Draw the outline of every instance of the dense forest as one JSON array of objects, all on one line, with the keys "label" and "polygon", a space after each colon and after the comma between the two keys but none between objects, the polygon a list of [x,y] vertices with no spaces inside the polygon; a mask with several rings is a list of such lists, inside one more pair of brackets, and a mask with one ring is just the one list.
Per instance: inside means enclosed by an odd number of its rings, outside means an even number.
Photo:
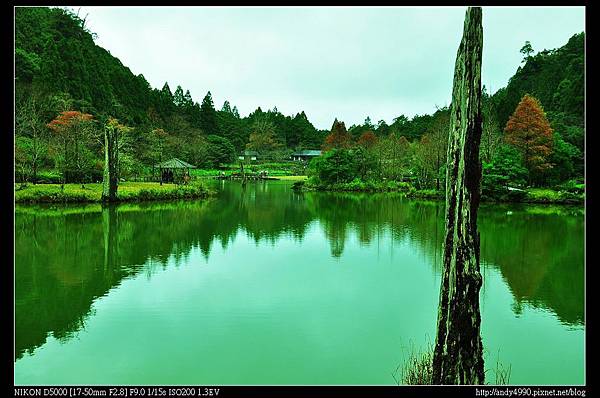
[{"label": "dense forest", "polygon": [[[304,112],[286,117],[275,109],[264,111],[259,108],[243,119],[236,108],[226,101],[219,111],[215,108],[209,91],[200,104],[192,100],[191,93],[179,86],[173,92],[167,83],[160,89],[152,88],[141,74],[137,76],[106,50],[94,44],[94,34],[86,29],[84,20],[71,11],[57,8],[16,8],[15,53],[16,73],[17,155],[22,155],[25,163],[30,163],[33,151],[37,169],[55,167],[53,154],[51,131],[44,127],[62,112],[71,111],[92,115],[96,131],[112,117],[130,128],[124,142],[126,156],[123,160],[122,173],[140,172],[143,166],[157,163],[161,157],[165,159],[175,156],[202,167],[212,167],[221,162],[233,161],[237,152],[247,148],[271,153],[274,158],[285,158],[289,149],[320,147],[325,132],[317,130],[310,122]],[[102,167],[97,162],[103,158],[101,150],[92,138],[85,135],[87,129],[81,128],[79,134],[89,140],[91,151],[80,156],[89,158],[82,173],[101,175]]]},{"label": "dense forest", "polygon": [[[573,35],[566,45],[556,50],[544,50],[534,55],[530,42],[526,42],[520,51],[523,55],[522,65],[504,88],[491,95],[483,86],[482,108],[483,126],[480,151],[483,168],[482,193],[487,198],[517,200],[523,197],[524,191],[512,188],[533,186],[554,188],[575,193],[583,191],[584,167],[584,33]],[[374,125],[369,118],[363,124],[346,129],[342,122],[335,121],[330,134],[325,138],[324,149],[331,149],[314,162],[312,172],[317,185],[339,185],[349,189],[365,187],[364,181],[405,180],[407,175],[419,188],[434,188],[438,193],[444,182],[449,123],[449,108],[438,109],[433,115],[417,115],[410,119],[403,115],[397,117],[390,126],[383,120]]]},{"label": "dense forest", "polygon": [[[94,43],[95,34],[86,28],[86,21],[71,10],[57,8],[30,7],[15,9],[16,112],[15,153],[17,179],[40,180],[58,173],[70,181],[97,180],[102,178],[103,158],[101,132],[106,125],[117,123],[122,134],[119,145],[121,175],[125,176],[146,174],[152,165],[174,156],[203,168],[215,168],[222,164],[234,162],[241,150],[254,150],[275,161],[287,160],[293,151],[301,149],[325,149],[325,154],[312,162],[309,172],[323,184],[375,179],[411,180],[420,187],[439,189],[445,178],[445,162],[449,108],[438,109],[433,115],[397,116],[390,125],[383,120],[374,123],[369,117],[362,124],[345,127],[343,121],[334,121],[331,131],[316,130],[304,112],[286,116],[274,109],[265,111],[259,108],[244,118],[229,101],[216,108],[209,90],[200,103],[193,101],[190,91],[179,86],[173,91],[166,82],[161,89],[151,87],[142,74],[136,76],[114,56]],[[583,182],[584,150],[584,33],[575,34],[562,48],[535,53],[529,42],[522,48],[523,62],[506,87],[492,94],[484,91],[484,128],[481,146],[481,157],[484,168],[483,189],[489,194],[513,186],[542,186],[575,185]]]}]

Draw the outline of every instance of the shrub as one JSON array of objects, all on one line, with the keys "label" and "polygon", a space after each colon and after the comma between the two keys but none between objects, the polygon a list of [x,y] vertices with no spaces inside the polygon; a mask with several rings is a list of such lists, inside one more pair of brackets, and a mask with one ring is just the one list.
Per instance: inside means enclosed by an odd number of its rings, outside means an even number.
[{"label": "shrub", "polygon": [[79,190],[77,191],[67,189],[63,190],[56,186],[44,187],[43,185],[33,186],[29,185],[28,188],[22,189],[15,192],[15,202],[36,203],[48,203],[61,202],[65,203],[76,202],[92,202],[98,200],[97,195],[92,191]]},{"label": "shrub", "polygon": [[510,201],[515,201],[522,200],[525,195],[524,191],[519,191],[518,187],[524,187],[527,177],[527,170],[523,167],[520,154],[512,147],[504,145],[498,151],[490,163],[484,163],[482,170],[482,199],[487,200]]},{"label": "shrub", "polygon": [[61,174],[55,171],[48,171],[44,170],[46,171],[39,171],[37,174],[37,183],[46,184],[58,184],[62,182],[62,178]]},{"label": "shrub", "polygon": [[354,161],[352,152],[350,150],[340,149],[333,149],[318,157],[312,160],[310,167],[318,178],[320,182],[327,184],[333,184],[353,181],[357,174],[357,169]]},{"label": "shrub", "polygon": [[[15,187],[15,202],[35,203],[72,202],[98,202],[101,200],[102,188],[101,184],[91,184],[82,190],[79,184],[66,184],[64,190],[58,185],[47,185],[41,184],[36,186],[30,185],[22,189],[18,186]],[[189,198],[203,198],[208,196],[212,193],[205,187],[198,183],[188,185],[174,186],[165,185],[161,186],[157,184],[147,183],[127,183],[120,187],[118,191],[118,201],[135,201],[158,200]]]},{"label": "shrub", "polygon": [[556,203],[575,204],[580,203],[584,201],[585,197],[583,193],[576,193],[565,191],[558,191],[550,189],[537,188],[533,188],[528,190],[526,196],[526,201],[536,203]]},{"label": "shrub", "polygon": [[293,183],[292,188],[293,190],[298,191],[303,189],[305,185],[305,181],[297,181]]},{"label": "shrub", "polygon": [[563,191],[569,192],[570,193],[579,194],[584,193],[585,189],[585,184],[580,182],[576,180],[570,180],[558,186],[557,188]]},{"label": "shrub", "polygon": [[445,195],[444,191],[440,191],[433,189],[417,189],[412,187],[406,192],[406,196],[414,198],[429,199],[444,199]]}]

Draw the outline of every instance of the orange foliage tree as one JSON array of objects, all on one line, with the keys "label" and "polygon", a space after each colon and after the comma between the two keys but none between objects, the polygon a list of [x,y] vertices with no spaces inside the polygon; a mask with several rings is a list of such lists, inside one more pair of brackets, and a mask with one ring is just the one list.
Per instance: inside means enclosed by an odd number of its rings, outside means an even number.
[{"label": "orange foliage tree", "polygon": [[76,123],[83,121],[93,120],[93,115],[83,113],[78,111],[64,111],[59,114],[55,119],[48,123],[48,127],[55,132],[62,133],[72,126]]},{"label": "orange foliage tree", "polygon": [[88,146],[92,138],[92,130],[91,125],[94,116],[77,111],[62,111],[55,119],[46,125],[53,133],[53,137],[57,152],[59,152],[58,163],[60,169],[63,177],[63,186],[66,181],[66,176],[68,172],[73,171],[80,175],[87,165],[89,158],[86,154],[89,150]]},{"label": "orange foliage tree", "polygon": [[341,122],[336,119],[334,121],[330,134],[326,137],[323,146],[323,150],[327,151],[331,149],[349,149],[352,145],[352,138],[346,129],[344,122]]},{"label": "orange foliage tree", "polygon": [[505,128],[505,140],[514,147],[522,154],[524,166],[529,172],[530,181],[552,167],[548,160],[549,155],[552,153],[552,146],[553,142],[552,129],[549,122],[546,117],[539,100],[532,96],[526,94],[522,99],[509,119]]},{"label": "orange foliage tree", "polygon": [[372,148],[377,142],[378,140],[377,136],[370,130],[368,130],[363,133],[359,138],[357,142],[360,145],[368,149]]}]

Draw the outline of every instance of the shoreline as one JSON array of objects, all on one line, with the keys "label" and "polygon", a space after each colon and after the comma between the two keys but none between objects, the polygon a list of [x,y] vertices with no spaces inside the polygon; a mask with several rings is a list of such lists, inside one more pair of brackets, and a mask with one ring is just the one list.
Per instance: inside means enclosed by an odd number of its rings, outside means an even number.
[{"label": "shoreline", "polygon": [[[342,185],[338,187],[332,186],[317,186],[300,183],[294,184],[293,189],[300,192],[332,192],[355,193],[393,193],[400,194],[408,198],[413,199],[430,200],[445,201],[445,193],[440,191],[432,190],[417,190],[413,188],[408,189],[404,188],[397,189],[381,187],[365,188],[352,188]],[[514,200],[498,198],[482,197],[479,203],[492,204],[525,204],[554,205],[585,206],[585,194],[576,194],[565,192],[556,191],[545,188],[541,191],[553,193],[553,197],[536,195],[540,191],[534,189],[526,191],[524,198]]]},{"label": "shoreline", "polygon": [[[20,189],[19,184],[15,184],[14,199],[15,204],[80,204],[102,203],[102,183],[88,183],[82,189],[81,184],[65,184],[64,189],[61,189],[61,184],[30,184]],[[215,192],[203,184],[178,185],[166,183],[162,185],[152,182],[121,182],[119,186],[116,201],[110,203],[124,203],[169,200],[194,199],[204,199],[214,196]]]},{"label": "shoreline", "polygon": [[[204,181],[211,179],[204,177],[197,182],[189,185],[178,185],[167,183],[161,184],[153,182],[122,182],[119,186],[118,199],[115,203],[147,202],[152,201],[168,201],[186,199],[206,199],[217,194]],[[81,204],[102,203],[101,196],[102,184],[96,183],[90,183],[81,188],[81,184],[65,184],[64,191],[60,189],[60,184],[29,184],[25,189],[19,189],[19,184],[15,184],[14,199],[14,204]],[[399,194],[411,199],[445,201],[445,195],[441,192],[433,190],[417,190],[413,188],[399,187],[378,187],[362,188],[339,186],[317,186],[306,184],[307,176],[284,176],[277,181],[291,182],[291,188],[298,192],[332,192],[366,194]],[[585,194],[574,194],[546,189],[542,189],[546,193],[550,192],[554,195],[535,195],[538,191],[528,191],[525,198],[517,200],[482,198],[480,203],[491,204],[525,204],[585,206]]]}]

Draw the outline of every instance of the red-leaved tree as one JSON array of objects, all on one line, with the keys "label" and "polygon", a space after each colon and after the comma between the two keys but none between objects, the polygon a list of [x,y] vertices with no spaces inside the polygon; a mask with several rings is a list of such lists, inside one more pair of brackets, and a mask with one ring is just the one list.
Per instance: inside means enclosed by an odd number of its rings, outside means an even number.
[{"label": "red-leaved tree", "polygon": [[332,126],[331,132],[325,139],[323,146],[323,150],[327,151],[331,149],[346,149],[352,147],[352,139],[351,135],[347,131],[344,122],[340,122],[336,118]]},{"label": "red-leaved tree", "polygon": [[[88,146],[92,138],[93,130],[92,124],[94,116],[76,111],[63,111],[53,120],[46,125],[53,133],[53,139],[55,146],[55,151],[58,152],[58,165],[61,170],[63,177],[63,187],[66,180],[67,172],[75,172],[81,177],[84,170],[89,162],[89,150]],[[84,179],[81,179],[82,184]]]},{"label": "red-leaved tree", "polygon": [[540,103],[535,97],[526,94],[522,99],[509,119],[505,128],[505,140],[514,147],[522,154],[524,166],[528,170],[530,182],[538,178],[546,171],[553,166],[547,161],[552,151],[553,138],[552,135],[552,129]]},{"label": "red-leaved tree", "polygon": [[360,145],[368,149],[370,149],[377,143],[378,139],[376,135],[370,130],[368,130],[363,133],[359,138],[357,142]]}]

